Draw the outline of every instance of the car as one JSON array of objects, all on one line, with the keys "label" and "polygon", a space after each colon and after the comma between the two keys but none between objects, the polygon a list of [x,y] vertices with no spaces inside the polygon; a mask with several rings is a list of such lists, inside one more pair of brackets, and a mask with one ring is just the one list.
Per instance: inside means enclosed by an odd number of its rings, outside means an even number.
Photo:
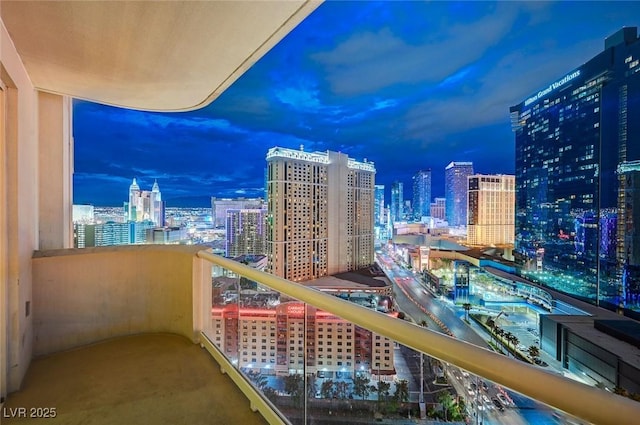
[{"label": "car", "polygon": [[482,381],[482,388],[486,391],[488,391],[488,384],[484,381]]},{"label": "car", "polygon": [[467,391],[470,396],[474,396],[475,395],[475,391],[471,388],[469,388],[471,387],[467,388]]},{"label": "car", "polygon": [[504,411],[504,407],[500,401],[496,398],[492,398],[491,400],[492,402],[498,410],[503,411]]}]

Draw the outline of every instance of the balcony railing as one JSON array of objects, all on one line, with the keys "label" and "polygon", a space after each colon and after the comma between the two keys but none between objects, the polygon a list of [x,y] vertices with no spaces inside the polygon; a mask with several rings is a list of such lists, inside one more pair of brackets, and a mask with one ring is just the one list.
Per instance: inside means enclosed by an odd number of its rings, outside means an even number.
[{"label": "balcony railing", "polygon": [[[285,363],[278,361],[285,368],[291,363],[291,369],[301,369],[305,391],[300,402],[285,404],[262,397],[256,387],[266,388],[265,383],[270,376],[268,364],[262,366],[252,375],[252,357],[265,357],[259,354],[243,352],[243,334],[240,328],[232,330],[234,341],[227,341],[225,354],[215,341],[221,337],[220,330],[213,330],[211,317],[203,317],[205,345],[249,398],[253,409],[260,410],[270,423],[288,422],[291,418],[279,415],[273,407],[294,413],[298,419],[291,421],[304,423],[307,416],[320,400],[308,401],[317,398],[327,398],[323,388],[311,388],[319,374],[312,376],[307,371],[307,356],[313,345],[313,341],[307,341],[308,332],[307,321],[313,320],[307,311],[309,307],[345,321],[437,360],[444,365],[454,365],[477,376],[514,391],[533,400],[590,423],[607,424],[635,423],[640,415],[640,404],[627,398],[551,373],[532,365],[416,325],[299,284],[262,272],[243,264],[200,250],[197,256],[231,273],[236,279],[245,278],[285,297],[304,304],[304,328],[297,329],[299,336],[304,335],[304,343],[300,345],[302,361],[287,358]],[[251,323],[252,310],[242,309],[249,304],[239,289],[236,304],[235,320],[245,313],[245,321],[233,320],[226,323]],[[381,358],[377,364],[367,364],[366,371],[380,389],[381,376]],[[264,374],[261,385],[247,385],[247,379]],[[355,391],[356,369],[352,364],[347,370],[352,372],[351,391]],[[480,406],[479,389],[467,404]],[[290,389],[280,389],[280,395],[286,393],[295,399],[296,392]],[[274,350],[274,341],[262,345],[262,351]],[[331,415],[332,401],[325,403],[326,414]],[[245,334],[249,341],[244,347],[250,346],[252,333],[249,328]],[[299,344],[297,336],[290,341]],[[315,364],[313,371],[322,370]],[[314,350],[314,356],[322,355]],[[378,403],[382,396],[378,395]]]}]

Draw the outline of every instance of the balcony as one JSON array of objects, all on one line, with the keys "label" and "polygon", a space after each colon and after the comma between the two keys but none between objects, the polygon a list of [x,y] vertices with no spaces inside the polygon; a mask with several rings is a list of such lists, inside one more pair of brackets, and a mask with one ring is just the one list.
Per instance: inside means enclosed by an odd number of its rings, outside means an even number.
[{"label": "balcony", "polygon": [[[189,423],[208,423],[206,418],[219,417],[222,411],[229,415],[223,423],[304,423],[340,411],[342,402],[325,398],[317,381],[313,393],[294,402],[295,394],[278,387],[267,391],[271,384],[255,380],[256,375],[242,358],[242,332],[238,326],[237,339],[223,348],[214,342],[218,336],[212,322],[212,265],[216,276],[224,272],[229,280],[238,282],[243,277],[279,293],[279,297],[301,302],[305,312],[315,309],[325,312],[318,320],[346,322],[345,329],[354,324],[380,337],[371,341],[389,340],[438,360],[451,369],[458,367],[481,378],[592,423],[627,423],[640,413],[640,404],[627,399],[544,371],[540,369],[338,298],[261,272],[194,247],[147,245],[104,248],[39,251],[33,256],[33,348],[35,355],[20,391],[10,394],[4,406],[5,415],[19,407],[55,407],[60,423],[80,422],[90,416],[97,424],[165,421],[177,413],[190,415]],[[307,389],[318,376],[322,367],[307,368],[316,360],[305,357],[285,361],[282,375],[296,374]],[[366,405],[359,413],[362,419],[372,420],[379,405],[371,395],[361,403],[356,402],[362,395],[347,403],[353,406]],[[366,371],[374,382],[385,381],[380,364],[366,364]],[[239,312],[255,314],[247,299],[238,299]],[[313,345],[303,334],[302,352],[307,354]],[[365,370],[364,364],[359,368],[351,365],[348,377]],[[4,418],[9,423],[18,422],[18,418]],[[260,373],[268,377],[272,375],[263,368]]]},{"label": "balcony", "polygon": [[[71,246],[71,219],[73,159],[70,96],[123,107],[156,110],[187,110],[209,103],[319,4],[315,1],[251,2],[58,2],[2,2],[0,11],[0,197],[0,393],[3,417],[20,407],[56,408],[59,423],[83,422],[90,417],[93,423],[175,422],[165,420],[178,411],[188,415],[183,422],[193,423],[226,413],[225,423],[267,422],[272,423],[304,423],[314,417],[331,416],[342,403],[329,398],[299,392],[299,386],[269,390],[254,372],[252,352],[244,362],[241,335],[220,350],[212,323],[211,265],[254,281],[302,305],[301,317],[309,319],[308,309],[320,310],[326,323],[347,320],[349,330],[358,325],[360,337],[371,333],[465,370],[592,423],[634,423],[640,413],[636,402],[576,383],[470,345],[212,255],[192,247],[141,246],[83,250],[63,249]],[[315,359],[304,354],[312,346],[303,325],[302,337],[294,339],[296,356],[276,357],[282,376],[301,375],[303,388],[313,388],[307,364]],[[377,339],[350,360],[361,360],[358,370],[371,376],[382,389],[385,350],[376,352]],[[386,395],[380,395],[369,407],[379,411]],[[366,410],[361,419],[368,424],[377,412]],[[291,339],[274,343],[282,355]],[[128,418],[118,405],[123,402],[133,411]],[[210,363],[215,360],[227,376],[221,376]],[[179,16],[183,25],[166,29]],[[21,418],[2,417],[4,422],[22,422]],[[338,361],[340,355],[337,345],[331,355]],[[165,45],[177,46],[168,56]],[[371,363],[362,362],[363,356],[371,356]],[[223,385],[221,394],[213,390]]]}]

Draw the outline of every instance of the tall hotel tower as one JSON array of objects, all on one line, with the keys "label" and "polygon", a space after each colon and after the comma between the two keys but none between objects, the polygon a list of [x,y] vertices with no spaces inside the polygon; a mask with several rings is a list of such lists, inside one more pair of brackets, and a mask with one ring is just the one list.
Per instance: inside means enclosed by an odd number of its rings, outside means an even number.
[{"label": "tall hotel tower", "polygon": [[454,227],[467,225],[467,203],[468,177],[474,173],[472,162],[451,162],[445,169],[445,194],[446,204],[445,208],[446,218],[450,226]]},{"label": "tall hotel tower", "polygon": [[468,243],[474,245],[498,245],[513,244],[514,240],[515,198],[515,175],[473,175],[468,178],[468,195],[467,226]]},{"label": "tall hotel tower", "polygon": [[386,219],[384,211],[385,209],[385,185],[375,185],[375,195],[374,218],[374,224],[378,226],[382,226],[386,224]]},{"label": "tall hotel tower", "polygon": [[129,200],[125,205],[125,209],[127,221],[137,222],[148,221],[152,222],[156,226],[164,226],[165,220],[164,204],[161,195],[157,181],[154,182],[151,191],[141,190],[134,177],[129,189]]},{"label": "tall hotel tower", "polygon": [[422,217],[427,217],[431,215],[430,211],[431,201],[431,169],[427,170],[420,170],[413,178],[413,211],[415,220],[420,221]]},{"label": "tall hotel tower", "polygon": [[266,223],[267,211],[265,207],[261,209],[228,209],[226,212],[226,238],[225,255],[228,257],[237,257],[243,255],[266,255]]},{"label": "tall hotel tower", "polygon": [[397,181],[393,183],[391,189],[391,202],[390,206],[391,212],[390,211],[391,221],[393,222],[404,221],[404,210],[403,187],[403,183]]},{"label": "tall hotel tower", "polygon": [[578,68],[571,70],[511,108],[512,124],[515,133],[516,157],[516,258],[522,274],[545,285],[611,309],[640,307],[640,120],[640,44],[635,27],[622,29],[605,40],[603,51]]},{"label": "tall hotel tower", "polygon": [[267,236],[268,270],[275,275],[294,281],[303,281],[369,266],[374,262],[374,190],[375,168],[372,162],[358,162],[341,153],[328,151],[313,153],[276,147],[269,150],[266,157],[268,164],[268,220],[269,226]]}]

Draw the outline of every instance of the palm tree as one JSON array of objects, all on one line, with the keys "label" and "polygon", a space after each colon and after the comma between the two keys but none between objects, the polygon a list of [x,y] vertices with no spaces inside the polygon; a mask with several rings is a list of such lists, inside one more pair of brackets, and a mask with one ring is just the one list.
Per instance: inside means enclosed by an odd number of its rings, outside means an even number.
[{"label": "palm tree", "polygon": [[507,345],[509,348],[509,343],[513,342],[512,341],[513,335],[511,332],[507,331],[505,331],[503,335],[504,339],[507,341]]},{"label": "palm tree", "polygon": [[408,381],[403,379],[396,382],[396,388],[394,393],[394,397],[398,402],[403,403],[408,401],[409,399],[409,392]]},{"label": "palm tree", "polygon": [[383,399],[384,397],[384,401],[386,401],[389,395],[390,385],[390,383],[383,381],[378,381],[376,391],[378,394],[378,405],[380,405],[380,403]]},{"label": "palm tree", "polygon": [[490,317],[486,319],[486,324],[490,329],[494,330],[495,326],[496,326],[495,322],[493,318]]},{"label": "palm tree", "polygon": [[533,345],[528,348],[528,353],[531,358],[535,361],[539,356],[540,355],[540,351],[538,347],[535,345]]},{"label": "palm tree", "polygon": [[343,381],[339,381],[335,383],[336,391],[336,397],[339,399],[346,399],[349,387],[348,383]]},{"label": "palm tree", "polygon": [[517,336],[513,334],[511,334],[510,340],[512,344],[512,346],[515,352],[517,346],[519,343],[520,342]]},{"label": "palm tree", "polygon": [[291,396],[294,401],[295,405],[299,405],[300,401],[301,401],[304,394],[303,389],[303,379],[302,375],[297,374],[293,374],[284,377],[284,391]]},{"label": "palm tree", "polygon": [[361,374],[357,374],[354,380],[354,392],[357,396],[361,396],[363,400],[369,396],[370,390],[369,383],[369,379],[365,376]]},{"label": "palm tree", "polygon": [[495,339],[495,335],[496,327],[495,320],[494,322],[493,318],[489,317],[486,321],[486,325],[490,328],[491,337],[492,341]]},{"label": "palm tree", "polygon": [[333,392],[334,382],[330,379],[328,379],[322,383],[320,391],[323,398],[330,398],[333,396]]}]

